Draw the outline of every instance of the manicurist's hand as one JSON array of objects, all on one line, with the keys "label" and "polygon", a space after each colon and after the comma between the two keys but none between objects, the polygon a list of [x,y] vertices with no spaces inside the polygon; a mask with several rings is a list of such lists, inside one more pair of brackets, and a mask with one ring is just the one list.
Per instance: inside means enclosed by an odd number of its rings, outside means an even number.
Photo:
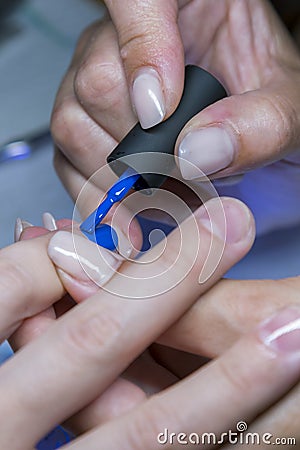
[{"label": "manicurist's hand", "polygon": [[[299,154],[293,152],[300,147],[299,129],[300,105],[300,60],[299,53],[289,34],[267,1],[253,0],[220,2],[216,0],[172,1],[137,1],[115,2],[107,0],[106,5],[111,17],[91,26],[81,37],[71,65],[64,79],[56,99],[52,121],[53,136],[60,150],[84,178],[89,178],[97,169],[105,164],[107,156],[138,119],[145,129],[170,116],[177,106],[183,90],[184,63],[191,63],[201,66],[217,76],[227,89],[229,96],[206,109],[192,119],[182,131],[177,141],[175,153],[181,157],[179,164],[183,178],[196,181],[200,169],[212,178],[223,178],[263,167],[245,177],[243,182],[232,188],[220,188],[221,195],[234,195],[245,201],[253,209],[259,233],[299,223],[300,215],[293,199],[299,197]],[[73,190],[62,168],[63,162],[57,156],[56,166],[69,191]],[[185,160],[191,161],[194,165],[186,165]]]}]

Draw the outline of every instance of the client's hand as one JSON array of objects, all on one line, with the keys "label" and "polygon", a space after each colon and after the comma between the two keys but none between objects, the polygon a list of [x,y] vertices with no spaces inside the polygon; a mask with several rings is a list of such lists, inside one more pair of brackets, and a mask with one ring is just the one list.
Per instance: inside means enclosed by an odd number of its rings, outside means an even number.
[{"label": "client's hand", "polygon": [[[248,210],[236,200],[224,199],[223,204],[227,223],[226,240],[223,254],[212,275],[205,283],[199,283],[199,277],[210,258],[211,245],[216,251],[224,245],[223,222],[218,199],[214,199],[206,204],[213,221],[213,236],[208,223],[208,218],[202,207],[167,238],[167,242],[158,245],[141,258],[140,264],[126,261],[112,277],[106,268],[113,269],[115,255],[96,246],[77,234],[72,235],[67,229],[22,242],[2,251],[1,262],[14,262],[16,266],[13,287],[5,270],[1,271],[2,282],[6,287],[3,308],[7,313],[1,327],[2,337],[7,337],[27,318],[50,306],[62,297],[64,292],[57,276],[46,254],[46,249],[57,267],[60,278],[65,281],[75,300],[77,296],[80,303],[57,320],[51,316],[47,327],[0,369],[1,408],[3,420],[1,425],[0,442],[2,448],[19,449],[22,436],[22,448],[30,448],[52,427],[80,411],[82,430],[94,429],[69,446],[75,449],[161,448],[165,440],[170,447],[175,441],[175,448],[190,440],[190,445],[205,438],[204,433],[214,433],[222,444],[226,438],[220,434],[236,430],[236,424],[241,420],[251,423],[256,417],[284,395],[299,379],[300,362],[299,345],[299,308],[288,308],[246,335],[237,343],[213,361],[183,380],[173,361],[173,369],[165,370],[144,353],[147,347],[156,340],[189,309],[200,295],[209,296],[208,290],[219,277],[248,250],[254,235],[253,222]],[[186,333],[174,333],[180,322],[173,326],[173,337],[169,334],[170,345],[188,350],[187,342],[197,348],[198,323],[191,321],[190,342]],[[219,325],[216,321],[203,337],[208,349]],[[147,399],[141,387],[148,393],[156,392],[170,385],[174,385]],[[194,231],[199,232],[201,239],[195,253]],[[181,233],[184,241],[178,258],[178,241]],[[123,373],[126,379],[116,378]],[[35,233],[34,228],[26,232]]]},{"label": "client's hand", "polygon": [[[297,343],[299,316],[298,308],[288,310],[250,334],[222,356],[179,384],[147,400],[141,386],[149,393],[155,392],[175,382],[179,377],[157,366],[153,360],[138,357],[193,305],[196,299],[214,284],[227,269],[245,254],[252,242],[254,233],[253,222],[248,210],[236,200],[223,199],[223,205],[227,223],[226,240],[224,249],[224,218],[220,212],[220,203],[216,198],[206,205],[213,223],[213,235],[203,207],[187,220],[162,243],[155,247],[137,262],[125,262],[111,278],[115,255],[66,230],[57,232],[49,242],[49,235],[21,242],[3,251],[2,256],[14,257],[26,279],[7,301],[7,309],[18,296],[21,307],[13,308],[13,314],[7,316],[4,337],[15,331],[22,321],[48,307],[62,297],[64,291],[46,257],[45,248],[48,242],[48,252],[58,268],[58,274],[72,293],[73,298],[82,302],[57,320],[52,316],[44,330],[0,369],[1,408],[10,422],[2,424],[0,441],[3,448],[18,448],[16,428],[25,448],[30,447],[52,427],[86,408],[84,417],[81,421],[82,430],[89,429],[133,408],[127,415],[112,420],[75,442],[73,448],[141,448],[160,448],[157,436],[167,428],[170,432],[203,433],[209,431],[218,434],[233,427],[240,418],[250,421],[287,391],[298,380],[300,363]],[[47,270],[55,279],[50,286],[43,280],[43,289],[49,287],[44,297],[38,290],[39,307],[31,308],[22,306],[28,280],[33,287]],[[199,275],[207,265],[211,275],[205,283],[199,283]],[[21,255],[24,250],[33,258],[23,266]],[[196,330],[190,332],[190,341],[194,341]],[[216,262],[215,257],[220,249],[222,257]],[[127,380],[115,379],[123,373]],[[201,237],[200,241],[194,239],[199,232]],[[180,234],[184,242],[179,248]],[[28,300],[33,295],[31,287]],[[272,380],[267,376],[272,371]],[[22,330],[18,337],[22,341]],[[26,232],[33,233],[33,228]]]}]

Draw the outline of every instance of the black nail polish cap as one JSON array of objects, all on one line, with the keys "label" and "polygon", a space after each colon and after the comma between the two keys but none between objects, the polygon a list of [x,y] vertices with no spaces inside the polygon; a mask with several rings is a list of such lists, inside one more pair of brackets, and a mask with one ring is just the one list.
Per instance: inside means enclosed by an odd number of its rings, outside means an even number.
[{"label": "black nail polish cap", "polygon": [[[136,158],[129,158],[130,161],[135,161],[130,166],[140,174],[141,176],[134,186],[135,190],[144,189],[159,188],[173,168],[175,163],[174,158],[163,158],[164,167],[162,167],[162,161],[158,154],[174,154],[174,149],[177,138],[181,130],[190,119],[202,110],[211,104],[225,97],[226,93],[225,89],[216,78],[206,71],[194,65],[188,65],[185,69],[185,82],[183,94],[180,102],[174,113],[165,121],[149,129],[143,129],[139,123],[133,128],[117,146],[108,157],[107,161],[114,172],[120,177],[129,166],[129,165],[122,160],[123,157],[130,155],[135,155],[143,153],[157,153],[157,157],[143,158],[141,155]],[[209,151],[209,149],[202,149],[202,151]],[[169,161],[166,168],[166,160]]]}]

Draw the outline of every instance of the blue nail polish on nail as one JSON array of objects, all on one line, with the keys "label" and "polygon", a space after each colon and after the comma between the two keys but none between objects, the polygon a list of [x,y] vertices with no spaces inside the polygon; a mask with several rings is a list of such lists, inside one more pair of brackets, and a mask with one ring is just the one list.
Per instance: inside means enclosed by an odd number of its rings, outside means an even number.
[{"label": "blue nail polish on nail", "polygon": [[85,219],[80,226],[82,232],[92,233],[95,228],[105,217],[115,203],[119,202],[124,199],[127,194],[134,185],[140,176],[134,170],[129,168],[109,190],[107,193],[106,197],[98,207],[92,214]]},{"label": "blue nail polish on nail", "polygon": [[110,226],[106,224],[101,224],[103,225],[99,225],[92,233],[85,232],[87,231],[82,230],[83,234],[91,241],[98,244],[99,245],[112,251],[116,250],[116,249],[118,245],[118,237],[116,231]]},{"label": "blue nail polish on nail", "polygon": [[110,226],[106,224],[101,225],[95,229],[95,233],[96,239],[97,244],[112,251],[116,249],[118,245],[118,237],[116,231]]}]

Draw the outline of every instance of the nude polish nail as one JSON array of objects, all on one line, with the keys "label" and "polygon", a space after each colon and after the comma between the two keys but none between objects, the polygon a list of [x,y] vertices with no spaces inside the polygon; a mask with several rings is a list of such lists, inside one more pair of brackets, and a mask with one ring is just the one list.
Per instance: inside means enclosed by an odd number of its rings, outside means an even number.
[{"label": "nude polish nail", "polygon": [[232,139],[226,130],[220,127],[211,126],[194,131],[192,131],[185,136],[179,146],[178,152],[179,160],[179,165],[181,173],[184,179],[191,180],[201,178],[203,174],[208,175],[217,172],[231,164],[233,160],[235,151]]},{"label": "nude polish nail", "polygon": [[26,221],[19,218],[17,218],[15,223],[14,234],[14,242],[18,242],[22,233],[26,228],[34,226],[32,224]]},{"label": "nude polish nail", "polygon": [[197,213],[197,217],[202,227],[203,227],[223,241],[225,241],[230,244],[235,244],[248,237],[250,232],[254,233],[254,223],[253,218],[247,206],[239,200],[227,197],[222,197],[222,201],[220,198],[215,198],[210,200],[200,207]]},{"label": "nude polish nail", "polygon": [[277,314],[263,322],[260,328],[260,337],[266,346],[277,353],[290,354],[298,356],[300,359],[300,307],[294,306],[286,308]]},{"label": "nude polish nail", "polygon": [[122,263],[123,259],[114,253],[97,245],[81,235],[73,234],[67,231],[58,231],[51,239],[48,246],[48,254],[59,269],[76,280],[84,283],[88,282],[97,284],[98,286],[102,286],[108,282]]},{"label": "nude polish nail", "polygon": [[145,129],[152,127],[162,121],[165,115],[165,104],[159,76],[153,68],[146,67],[141,69],[140,69],[136,75],[132,88],[132,100],[141,126]]},{"label": "nude polish nail", "polygon": [[49,231],[53,231],[57,230],[57,227],[55,219],[51,213],[47,212],[45,212],[42,217],[43,223],[45,228],[49,230]]}]

